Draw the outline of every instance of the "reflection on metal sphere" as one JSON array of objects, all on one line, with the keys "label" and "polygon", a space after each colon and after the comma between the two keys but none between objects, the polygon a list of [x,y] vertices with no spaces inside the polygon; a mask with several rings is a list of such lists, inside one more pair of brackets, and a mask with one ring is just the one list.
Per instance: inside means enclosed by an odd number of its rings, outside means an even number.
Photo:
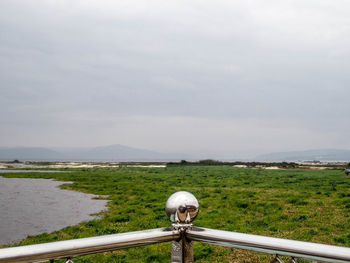
[{"label": "reflection on metal sphere", "polygon": [[194,220],[198,213],[199,209],[199,205],[198,201],[194,195],[188,192],[184,191],[180,191],[171,195],[168,199],[166,203],[165,210],[170,220],[174,223],[190,223]]}]

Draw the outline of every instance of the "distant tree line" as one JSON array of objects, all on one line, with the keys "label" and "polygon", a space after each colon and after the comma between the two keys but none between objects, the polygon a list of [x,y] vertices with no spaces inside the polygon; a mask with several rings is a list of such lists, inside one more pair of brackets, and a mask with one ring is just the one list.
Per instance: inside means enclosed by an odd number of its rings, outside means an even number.
[{"label": "distant tree line", "polygon": [[297,168],[299,167],[297,163],[291,162],[245,162],[241,161],[229,162],[214,160],[210,159],[206,159],[204,160],[194,161],[190,161],[182,160],[179,162],[168,162],[167,165],[168,167],[173,166],[228,166],[243,165],[247,167],[247,168],[262,167],[276,167],[289,169],[293,168]]}]

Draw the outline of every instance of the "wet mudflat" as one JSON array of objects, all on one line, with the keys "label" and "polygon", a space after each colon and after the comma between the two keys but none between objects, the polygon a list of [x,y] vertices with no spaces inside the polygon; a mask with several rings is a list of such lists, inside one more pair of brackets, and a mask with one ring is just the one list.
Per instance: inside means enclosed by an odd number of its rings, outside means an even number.
[{"label": "wet mudflat", "polygon": [[35,235],[46,232],[52,232],[63,228],[67,226],[75,225],[83,221],[91,220],[95,217],[90,215],[106,209],[107,200],[98,200],[92,199],[95,195],[67,190],[61,190],[58,186],[68,182],[61,182],[48,179],[6,178],[0,176],[0,244],[6,244],[18,241],[30,235]]}]

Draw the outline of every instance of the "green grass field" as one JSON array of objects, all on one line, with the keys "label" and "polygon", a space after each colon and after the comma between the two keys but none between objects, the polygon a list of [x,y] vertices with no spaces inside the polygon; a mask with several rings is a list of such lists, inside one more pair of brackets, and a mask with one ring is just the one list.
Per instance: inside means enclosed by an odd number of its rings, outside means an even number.
[{"label": "green grass field", "polygon": [[[242,169],[226,166],[180,166],[165,168],[114,168],[78,170],[73,173],[29,174],[3,174],[8,177],[54,178],[58,180],[74,181],[74,184],[65,184],[63,188],[101,195],[110,195],[109,210],[101,213],[101,219],[82,223],[76,226],[66,228],[57,232],[30,237],[16,245],[21,245],[133,231],[166,226],[170,225],[164,210],[166,200],[174,191],[184,190],[193,193],[200,202],[200,212],[193,225],[232,231],[346,246],[350,246],[350,177],[346,177],[343,171],[337,170],[280,170]],[[75,258],[73,262],[170,262],[170,243],[156,245],[129,249]],[[195,242],[195,262],[269,262],[271,255],[256,253],[210,245]]]}]

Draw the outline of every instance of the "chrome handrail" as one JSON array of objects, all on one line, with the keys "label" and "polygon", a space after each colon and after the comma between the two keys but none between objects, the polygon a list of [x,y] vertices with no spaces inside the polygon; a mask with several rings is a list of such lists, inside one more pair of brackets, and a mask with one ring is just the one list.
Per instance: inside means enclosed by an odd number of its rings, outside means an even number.
[{"label": "chrome handrail", "polygon": [[224,246],[273,254],[298,258],[302,258],[312,260],[330,262],[335,262],[350,263],[350,248],[337,246],[292,240],[272,237],[241,233],[205,228],[196,227],[188,230],[185,235],[193,241],[197,241]]},{"label": "chrome handrail", "polygon": [[[66,258],[109,251],[119,249],[153,244],[158,243],[171,241],[171,263],[193,263],[193,241],[198,241],[218,245],[262,252],[276,255],[272,262],[283,262],[277,255],[292,257],[288,262],[297,262],[294,258],[302,258],[310,260],[326,262],[343,263],[350,262],[350,248],[337,246],[292,240],[256,235],[233,232],[199,227],[194,227],[191,222],[197,217],[199,206],[197,199],[191,194],[187,192],[180,191],[171,195],[167,201],[165,210],[169,218],[173,223],[171,227],[101,236],[62,241],[40,244],[6,248],[0,249],[0,263],[15,263],[51,261],[55,259]],[[72,262],[70,259],[65,262]]]},{"label": "chrome handrail", "polygon": [[172,241],[180,238],[180,232],[169,228],[159,228],[148,230],[131,232],[93,237],[68,240],[47,243],[0,249],[0,263],[9,263],[40,262],[55,259],[66,258],[109,251],[119,249],[153,244],[158,243]]}]

